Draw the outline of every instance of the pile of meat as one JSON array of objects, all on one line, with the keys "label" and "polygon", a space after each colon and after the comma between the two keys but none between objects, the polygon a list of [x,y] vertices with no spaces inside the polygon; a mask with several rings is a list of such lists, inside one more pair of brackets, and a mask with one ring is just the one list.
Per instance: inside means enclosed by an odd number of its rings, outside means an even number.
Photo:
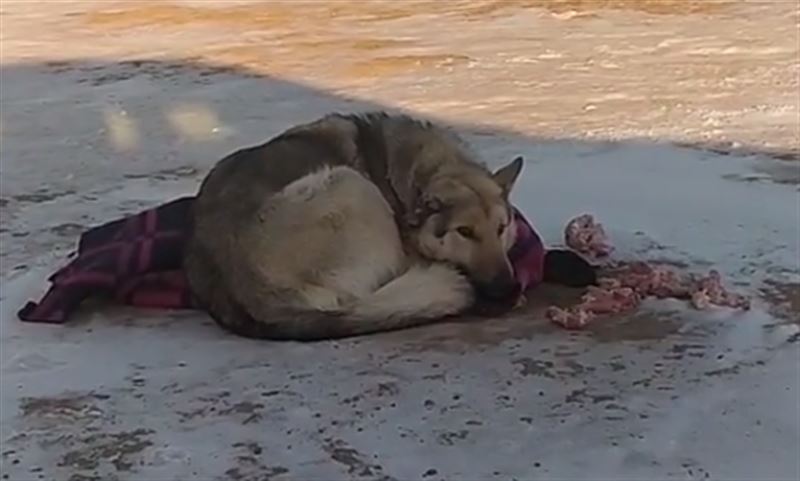
[{"label": "pile of meat", "polygon": [[566,244],[572,249],[591,258],[599,258],[609,256],[613,250],[601,223],[596,223],[593,216],[589,214],[583,214],[569,221],[565,229],[564,235]]},{"label": "pile of meat", "polygon": [[[578,305],[567,308],[552,306],[547,309],[547,317],[553,322],[567,329],[581,329],[599,315],[615,314],[636,309],[644,297],[687,299],[695,309],[705,309],[713,305],[725,306],[747,310],[751,307],[749,299],[741,295],[728,292],[723,285],[720,274],[713,270],[703,277],[680,274],[664,266],[655,266],[642,262],[618,263],[617,268],[610,271],[608,276],[600,278],[597,286],[590,286]],[[586,214],[578,217],[569,222],[565,230],[565,240],[568,247],[589,257],[607,256],[612,250],[601,224],[596,223],[591,215]]]}]

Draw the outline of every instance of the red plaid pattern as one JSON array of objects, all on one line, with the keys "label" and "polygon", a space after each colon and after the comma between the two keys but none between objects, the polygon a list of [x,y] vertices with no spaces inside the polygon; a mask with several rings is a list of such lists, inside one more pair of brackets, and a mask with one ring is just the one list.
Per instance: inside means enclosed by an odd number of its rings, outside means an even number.
[{"label": "red plaid pattern", "polygon": [[168,308],[190,308],[194,305],[181,269],[182,257],[189,226],[193,197],[184,197],[155,208],[90,229],[81,236],[75,258],[49,278],[52,286],[39,303],[29,302],[17,313],[21,320],[30,322],[63,323],[85,298],[96,296],[111,298],[122,304],[145,307]]},{"label": "red plaid pattern", "polygon": [[[20,319],[27,322],[64,323],[86,298],[95,296],[110,298],[121,304],[142,307],[171,309],[196,308],[182,269],[182,262],[186,239],[190,229],[192,197],[183,197],[135,215],[110,222],[86,231],[80,238],[75,258],[48,279],[53,284],[39,303],[29,302],[17,313]],[[513,216],[517,226],[517,241],[508,254],[517,278],[523,290],[542,282],[545,250],[540,237],[516,208]]]}]

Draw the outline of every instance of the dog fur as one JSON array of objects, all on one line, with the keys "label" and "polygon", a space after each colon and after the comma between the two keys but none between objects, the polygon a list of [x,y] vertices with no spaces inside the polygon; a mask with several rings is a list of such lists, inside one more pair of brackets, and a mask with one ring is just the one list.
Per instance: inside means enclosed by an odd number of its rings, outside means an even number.
[{"label": "dog fur", "polygon": [[245,337],[309,341],[347,337],[432,323],[470,308],[477,293],[501,300],[520,294],[506,253],[515,236],[508,197],[523,165],[520,157],[492,174],[456,135],[431,124],[405,116],[374,112],[361,115],[332,114],[311,123],[295,127],[261,145],[237,151],[220,161],[202,182],[194,207],[192,231],[184,264],[193,294],[220,326]]}]

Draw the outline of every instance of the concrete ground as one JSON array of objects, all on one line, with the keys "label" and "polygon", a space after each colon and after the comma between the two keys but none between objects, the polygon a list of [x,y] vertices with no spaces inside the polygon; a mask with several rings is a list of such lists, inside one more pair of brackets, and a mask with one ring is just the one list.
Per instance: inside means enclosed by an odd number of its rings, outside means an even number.
[{"label": "concrete ground", "polygon": [[[439,3],[194,1],[112,2],[67,0],[48,3],[6,0],[0,4],[0,215],[0,377],[0,471],[3,479],[135,480],[444,479],[645,479],[794,480],[800,478],[800,212],[798,10],[793,2],[662,0],[454,0]],[[331,111],[401,108],[458,128],[493,165],[520,153],[528,160],[514,199],[550,244],[558,244],[565,220],[588,210],[609,228],[620,258],[658,260],[695,272],[718,268],[735,288],[754,297],[754,310],[696,312],[676,301],[648,302],[637,314],[599,321],[585,332],[569,333],[546,322],[541,311],[550,302],[568,302],[580,293],[545,286],[528,294],[529,304],[506,318],[476,323],[452,323],[344,341],[309,344],[256,342],[225,335],[203,313],[145,311],[93,303],[62,327],[19,323],[16,309],[45,290],[47,275],[63,263],[82,229],[194,191],[211,164],[233,150],[265,140],[293,124]]]}]

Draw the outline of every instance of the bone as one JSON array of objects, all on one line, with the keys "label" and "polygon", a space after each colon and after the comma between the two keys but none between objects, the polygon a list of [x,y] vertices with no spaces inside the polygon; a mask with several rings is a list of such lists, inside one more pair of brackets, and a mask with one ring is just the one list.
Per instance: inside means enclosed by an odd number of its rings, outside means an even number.
[{"label": "bone", "polygon": [[584,214],[570,220],[565,228],[564,235],[566,245],[575,251],[584,255],[594,258],[608,257],[614,249],[610,244],[602,224],[596,222],[593,216],[589,214]]}]

